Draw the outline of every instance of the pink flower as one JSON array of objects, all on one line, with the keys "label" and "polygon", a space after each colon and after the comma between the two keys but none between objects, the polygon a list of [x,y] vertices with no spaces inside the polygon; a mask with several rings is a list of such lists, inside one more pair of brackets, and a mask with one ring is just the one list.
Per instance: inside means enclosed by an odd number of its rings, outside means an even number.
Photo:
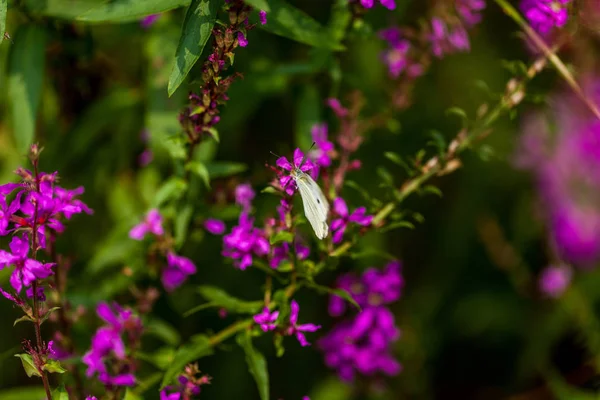
[{"label": "pink flower", "polygon": [[[296,148],[293,154],[293,164],[290,163],[286,157],[281,157],[276,161],[276,165],[281,168],[285,170],[289,171],[293,173],[297,173],[297,171],[306,172],[313,170],[314,166],[312,162],[308,159],[305,159],[304,154],[299,148]],[[294,192],[296,187],[291,175],[285,175],[279,178],[280,184],[287,194],[292,195]]]},{"label": "pink flower", "polygon": [[567,288],[571,280],[572,272],[567,266],[550,266],[543,270],[539,278],[538,284],[541,292],[550,297],[557,298],[561,296]]},{"label": "pink flower", "polygon": [[226,227],[224,222],[220,220],[211,218],[209,218],[205,220],[204,225],[205,229],[210,233],[216,235],[222,235],[225,231]]},{"label": "pink flower", "polygon": [[167,254],[167,265],[163,270],[161,280],[166,290],[170,292],[178,287],[186,280],[188,276],[196,273],[196,265],[188,258],[174,254],[172,251]]},{"label": "pink flower", "polygon": [[294,300],[292,300],[291,305],[291,309],[289,323],[290,321],[290,327],[287,328],[286,333],[288,335],[295,335],[298,340],[303,347],[311,345],[306,339],[303,332],[314,332],[321,328],[321,325],[309,324],[303,324],[299,325],[297,324],[298,320],[299,307],[298,303]]},{"label": "pink flower", "polygon": [[259,13],[260,24],[265,25],[267,22],[267,15],[266,11],[262,11],[262,9]]},{"label": "pink flower", "polygon": [[237,35],[238,41],[239,46],[244,47],[245,47],[248,45],[248,41],[246,37],[243,32],[239,31],[238,31]]},{"label": "pink flower", "polygon": [[326,124],[315,124],[311,130],[311,134],[315,144],[316,148],[309,153],[310,158],[315,162],[317,166],[322,167],[329,167],[331,164],[331,159],[330,154],[334,149],[334,144],[328,140],[328,128]]},{"label": "pink flower", "polygon": [[157,209],[151,209],[147,214],[142,222],[136,225],[130,230],[129,235],[130,238],[136,240],[142,240],[145,236],[149,232],[157,236],[160,236],[164,234],[162,223],[162,217]]},{"label": "pink flower", "polygon": [[22,238],[14,236],[9,245],[11,253],[0,249],[0,269],[13,265],[15,268],[10,278],[11,285],[18,294],[22,290],[23,286],[28,287],[37,279],[43,279],[53,274],[52,267],[56,264],[50,263],[44,264],[36,260],[28,259],[29,247],[29,242],[24,235]]},{"label": "pink flower", "polygon": [[358,207],[352,214],[349,214],[347,206],[345,202],[342,198],[337,198],[334,200],[333,207],[335,212],[340,218],[333,220],[331,224],[331,229],[333,233],[333,237],[332,239],[333,243],[338,243],[342,241],[344,233],[348,224],[351,222],[363,226],[367,226],[371,224],[373,217],[374,216],[366,215],[366,207]]},{"label": "pink flower", "polygon": [[262,313],[258,314],[253,317],[254,320],[260,327],[264,332],[270,331],[276,329],[276,321],[279,315],[279,311],[270,312],[268,308],[264,307]]}]

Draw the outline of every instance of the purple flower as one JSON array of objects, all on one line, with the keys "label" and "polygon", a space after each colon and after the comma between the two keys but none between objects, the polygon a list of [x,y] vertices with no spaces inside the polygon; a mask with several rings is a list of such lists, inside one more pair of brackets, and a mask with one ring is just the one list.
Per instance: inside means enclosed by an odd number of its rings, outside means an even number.
[{"label": "purple flower", "polygon": [[21,196],[23,192],[19,192],[14,200],[8,206],[7,204],[5,196],[0,195],[0,236],[6,236],[9,232],[9,223],[12,215],[16,213],[20,209]]},{"label": "purple flower", "polygon": [[259,16],[260,22],[263,26],[264,25],[267,23],[267,13],[268,12],[260,10],[262,11],[259,11]]},{"label": "purple flower", "polygon": [[564,26],[568,19],[568,12],[567,7],[571,0],[522,0],[520,4],[520,9],[534,30],[535,30],[542,35],[547,35],[555,28],[559,28]]},{"label": "purple flower", "polygon": [[342,106],[339,100],[335,98],[328,98],[327,100],[327,104],[334,112],[338,118],[343,118],[347,116],[348,114],[348,110]]},{"label": "purple flower", "polygon": [[167,254],[167,265],[163,270],[161,280],[166,290],[170,292],[178,287],[186,280],[189,275],[196,273],[196,265],[188,258],[174,254],[172,251]]},{"label": "purple flower", "polygon": [[240,31],[238,31],[237,34],[238,42],[239,46],[244,47],[245,47],[248,45],[248,41],[244,33]]},{"label": "purple flower", "polygon": [[97,397],[90,395],[86,397],[86,400],[98,400]]},{"label": "purple flower", "polygon": [[[395,1],[396,0],[379,0],[380,4],[386,8],[390,10],[394,10],[396,6]],[[373,7],[374,5],[374,0],[360,0],[360,4],[365,8],[369,9]]]},{"label": "purple flower", "polygon": [[[373,307],[389,304],[396,301],[400,298],[402,288],[404,285],[404,280],[401,274],[401,267],[399,261],[392,261],[386,265],[383,270],[372,268],[367,269],[360,278],[353,274],[340,275],[336,283],[336,287],[340,288],[349,293],[352,297],[362,308]],[[346,310],[346,301],[338,296],[334,295],[330,297],[329,312],[331,316],[341,316]]]},{"label": "purple flower", "polygon": [[463,22],[467,27],[471,27],[477,24],[481,21],[481,11],[486,7],[485,0],[456,0],[455,6],[457,13]]},{"label": "purple flower", "polygon": [[21,298],[17,296],[7,292],[0,288],[0,294],[1,294],[7,299],[11,301],[17,305],[17,306],[22,307],[26,305],[26,304]]},{"label": "purple flower", "polygon": [[392,78],[398,78],[404,71],[408,77],[413,78],[419,76],[423,73],[423,68],[421,64],[413,61],[410,55],[412,47],[411,43],[403,37],[400,29],[396,27],[392,27],[380,31],[378,36],[388,42],[389,48],[384,51],[381,56],[384,63],[387,67],[389,73]]},{"label": "purple flower", "polygon": [[334,151],[334,144],[327,139],[328,133],[328,129],[326,124],[315,124],[311,130],[311,134],[316,147],[315,149],[309,153],[309,157],[314,161],[317,166],[322,167],[329,167],[331,163],[330,153]]},{"label": "purple flower", "polygon": [[140,25],[142,28],[147,29],[151,27],[161,15],[162,14],[153,14],[145,17],[140,20]]},{"label": "purple flower", "polygon": [[566,266],[549,266],[543,270],[539,278],[538,284],[541,292],[546,295],[553,298],[557,298],[561,296],[568,286],[571,280],[572,271]]},{"label": "purple flower", "polygon": [[164,234],[162,223],[162,217],[157,209],[151,209],[147,214],[142,222],[136,225],[130,230],[129,235],[130,238],[136,240],[142,240],[145,236],[149,232],[157,236],[160,236]]},{"label": "purple flower", "polygon": [[139,166],[144,167],[148,165],[152,162],[153,158],[153,154],[152,150],[148,149],[145,149],[138,157],[138,162]]},{"label": "purple flower", "polygon": [[[288,260],[290,252],[290,243],[284,243],[279,246],[273,248],[273,254],[270,263],[271,268],[277,268],[283,261]],[[295,249],[298,260],[303,260],[307,258],[310,254],[310,248],[297,241],[295,245]]]},{"label": "purple flower", "polygon": [[134,366],[131,361],[126,358],[126,346],[122,339],[122,334],[127,333],[127,337],[131,343],[139,340],[142,332],[141,320],[128,309],[124,309],[117,304],[113,305],[114,311],[107,303],[100,303],[97,308],[98,315],[108,324],[98,329],[92,339],[91,349],[83,356],[82,360],[87,366],[86,376],[91,377],[97,374],[100,381],[106,386],[134,386],[136,382],[135,377],[132,372]]},{"label": "purple flower", "polygon": [[258,314],[253,317],[254,321],[257,323],[264,332],[270,331],[276,329],[276,321],[279,315],[279,311],[270,312],[268,308],[264,307],[262,313]]},{"label": "purple flower", "polygon": [[304,347],[311,345],[306,339],[303,332],[314,332],[321,328],[321,325],[309,324],[303,324],[299,325],[297,324],[298,320],[299,307],[298,303],[294,300],[292,300],[291,305],[290,317],[289,321],[290,325],[287,329],[286,332],[287,335],[295,335],[300,344]]},{"label": "purple flower", "polygon": [[431,46],[431,50],[434,55],[439,58],[443,57],[445,54],[449,54],[458,51],[466,51],[470,50],[470,44],[468,35],[464,27],[459,24],[455,25],[449,29],[445,22],[441,18],[433,17],[431,23],[431,32],[428,37]]},{"label": "purple flower", "polygon": [[223,237],[224,248],[222,255],[233,259],[236,267],[243,270],[252,265],[253,259],[253,255],[264,256],[268,254],[270,250],[270,246],[262,230],[254,227],[254,220],[249,217],[247,213],[242,212],[239,219],[239,225],[235,226],[230,233]]},{"label": "purple flower", "polygon": [[[293,173],[297,170],[304,172],[307,172],[313,170],[314,166],[309,159],[305,159],[304,154],[299,148],[296,148],[293,154],[293,164],[290,163],[286,157],[281,157],[276,161],[276,165],[281,168],[285,170],[289,171]],[[293,195],[296,186],[293,180],[291,175],[284,175],[279,178],[280,185],[282,186],[288,195]]]},{"label": "purple flower", "polygon": [[23,286],[28,287],[37,279],[43,279],[53,274],[52,267],[56,264],[50,263],[44,264],[38,261],[28,258],[29,248],[29,243],[25,236],[21,238],[14,236],[9,245],[11,253],[0,249],[0,269],[13,265],[15,268],[11,275],[10,280],[11,285],[18,294],[22,290]]},{"label": "purple flower", "polygon": [[344,233],[348,224],[351,222],[363,226],[367,226],[371,224],[373,216],[366,215],[366,207],[360,207],[354,210],[352,214],[349,214],[347,206],[345,202],[342,198],[335,198],[333,205],[333,209],[339,218],[333,220],[330,227],[333,233],[333,243],[338,243],[342,241]]},{"label": "purple flower", "polygon": [[356,373],[371,377],[379,372],[389,376],[397,375],[401,370],[401,365],[391,355],[392,345],[400,336],[400,331],[395,325],[393,314],[383,306],[366,308],[352,319],[341,323],[320,340],[318,344],[325,354],[325,364],[329,367],[335,369],[342,380],[347,381],[352,381]]},{"label": "purple flower", "polygon": [[[206,384],[210,382],[210,378],[206,375],[199,378],[191,377],[183,375],[178,376],[178,384],[176,385],[168,386],[160,392],[160,400],[172,400],[189,399],[193,396],[197,396],[201,391],[201,385]],[[189,367],[185,369],[187,373]]]},{"label": "purple flower", "polygon": [[212,234],[217,235],[222,235],[225,231],[226,227],[224,222],[220,220],[211,218],[209,218],[205,220],[204,225],[205,229]]},{"label": "purple flower", "polygon": [[242,206],[243,210],[247,212],[250,208],[253,200],[255,196],[255,193],[250,184],[245,183],[236,186],[235,191],[235,200],[238,205]]}]

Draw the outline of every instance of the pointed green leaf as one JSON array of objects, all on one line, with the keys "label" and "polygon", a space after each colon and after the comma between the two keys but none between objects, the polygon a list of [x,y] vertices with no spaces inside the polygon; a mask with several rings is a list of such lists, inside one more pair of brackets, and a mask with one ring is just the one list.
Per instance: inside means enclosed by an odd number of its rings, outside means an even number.
[{"label": "pointed green leaf", "polygon": [[329,30],[324,27],[311,17],[302,11],[283,0],[269,0],[269,4],[271,11],[268,16],[268,23],[260,26],[265,30],[301,43],[320,48],[325,48],[333,50],[343,50],[344,46],[334,39]]},{"label": "pointed green leaf", "polygon": [[27,322],[25,321],[32,322],[33,322],[33,320],[30,316],[26,315],[23,316],[19,318],[14,321],[13,326],[21,322]]},{"label": "pointed green leaf", "polygon": [[62,383],[59,387],[52,392],[52,399],[55,400],[69,400],[69,395],[63,384]]},{"label": "pointed green leaf", "polygon": [[45,322],[50,316],[53,312],[61,308],[59,307],[51,307],[42,318],[41,321],[41,323]]},{"label": "pointed green leaf", "polygon": [[20,358],[24,369],[28,377],[36,376],[40,377],[42,376],[34,364],[33,360],[31,355],[23,353],[21,354],[17,354],[14,356]]},{"label": "pointed green leaf", "polygon": [[59,373],[61,374],[67,371],[63,368],[58,360],[48,359],[42,369],[50,373]]},{"label": "pointed green leaf", "polygon": [[254,348],[249,331],[239,334],[237,337],[237,342],[243,349],[246,355],[246,363],[247,361],[249,371],[254,378],[256,382],[261,400],[269,400],[269,378],[266,360],[262,354]]},{"label": "pointed green leaf", "polygon": [[0,43],[2,43],[6,29],[6,24],[7,4],[8,4],[7,0],[0,0]]},{"label": "pointed green leaf", "polygon": [[254,314],[260,311],[263,305],[263,301],[248,301],[237,298],[230,295],[222,289],[211,286],[206,285],[198,287],[198,292],[208,301],[214,306],[224,308],[231,312],[249,314]]},{"label": "pointed green leaf", "polygon": [[157,207],[166,202],[173,199],[177,199],[181,197],[187,188],[187,183],[183,179],[176,177],[172,177],[165,182],[158,191],[155,198],[154,203],[154,207]]},{"label": "pointed green leaf", "polygon": [[192,172],[202,180],[206,187],[210,189],[210,179],[209,172],[207,168],[203,163],[196,161],[191,161],[186,165],[186,169]]},{"label": "pointed green leaf", "polygon": [[103,1],[89,0],[25,0],[25,5],[30,11],[48,16],[95,23],[106,22],[121,22],[136,21],[143,17],[148,15],[161,13],[172,9],[189,5],[190,0],[146,0],[142,1],[120,0]]},{"label": "pointed green leaf", "polygon": [[290,243],[294,240],[294,236],[291,232],[287,231],[281,231],[273,235],[270,239],[270,244],[273,245],[282,242]]},{"label": "pointed green leaf", "polygon": [[325,293],[335,295],[342,298],[350,303],[360,311],[361,307],[346,290],[337,288],[338,289],[331,288],[324,286],[316,284],[317,283],[306,281],[306,286],[316,290],[319,293]]},{"label": "pointed green leaf", "polygon": [[168,84],[168,93],[170,97],[181,84],[202,53],[203,49],[212,33],[212,29],[216,20],[216,14],[221,4],[221,0],[192,0],[185,17],[180,38]]},{"label": "pointed green leaf", "polygon": [[203,335],[195,336],[193,341],[179,348],[175,354],[172,361],[163,378],[161,384],[161,389],[172,382],[179,374],[183,372],[184,367],[189,363],[201,358],[212,354],[212,349],[209,337]]},{"label": "pointed green leaf", "polygon": [[269,12],[270,10],[269,4],[268,4],[267,0],[245,0],[245,4],[246,3],[251,6],[258,10],[263,11]]},{"label": "pointed green leaf", "polygon": [[34,140],[38,108],[40,104],[44,74],[46,32],[40,25],[30,24],[19,27],[14,39],[15,44],[11,48],[9,57],[8,78],[8,97],[10,103],[12,118],[12,127],[16,145],[19,152],[25,153]]}]

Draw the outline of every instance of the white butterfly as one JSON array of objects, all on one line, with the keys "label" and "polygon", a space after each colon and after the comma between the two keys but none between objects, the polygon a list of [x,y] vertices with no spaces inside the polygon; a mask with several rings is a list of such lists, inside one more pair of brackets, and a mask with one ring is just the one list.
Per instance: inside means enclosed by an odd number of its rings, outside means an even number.
[{"label": "white butterfly", "polygon": [[328,235],[329,229],[327,222],[327,217],[329,210],[329,205],[327,199],[318,185],[309,175],[295,165],[290,174],[297,186],[303,202],[305,215],[310,223],[318,239],[322,240]]}]

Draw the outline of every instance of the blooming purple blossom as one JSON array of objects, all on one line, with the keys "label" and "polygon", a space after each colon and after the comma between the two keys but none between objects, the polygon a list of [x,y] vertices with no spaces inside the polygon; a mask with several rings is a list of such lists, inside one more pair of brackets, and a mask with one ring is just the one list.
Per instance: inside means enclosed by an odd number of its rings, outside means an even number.
[{"label": "blooming purple blossom", "polygon": [[350,222],[363,226],[367,226],[371,224],[374,216],[366,215],[366,207],[359,207],[350,214],[349,214],[347,206],[345,202],[342,198],[336,198],[333,203],[333,209],[339,218],[333,220],[330,227],[333,233],[333,237],[332,239],[333,243],[338,243],[342,241],[345,230]]},{"label": "blooming purple blossom", "polygon": [[121,336],[126,333],[130,342],[135,342],[141,336],[142,328],[141,320],[128,309],[124,309],[115,303],[112,310],[107,303],[100,303],[97,308],[97,313],[107,324],[97,330],[92,339],[91,349],[83,356],[82,360],[87,366],[86,376],[91,377],[97,374],[99,379],[104,385],[117,386],[134,386],[136,381],[133,371],[133,364],[126,358],[126,347]]},{"label": "blooming purple blossom", "polygon": [[[296,148],[293,154],[293,164],[289,162],[286,157],[281,157],[277,159],[276,164],[279,167],[283,169],[291,172],[297,169],[305,173],[314,169],[313,163],[307,158],[305,158],[304,153],[298,148]],[[279,178],[280,184],[284,189],[288,195],[292,195],[295,191],[296,185],[291,176],[292,175],[284,175]]]},{"label": "blooming purple blossom", "polygon": [[467,27],[471,27],[477,24],[481,21],[481,13],[486,5],[485,0],[456,0],[455,7],[458,15],[462,21]]},{"label": "blooming purple blossom", "polygon": [[253,317],[254,320],[260,327],[264,332],[270,331],[276,329],[276,321],[279,315],[279,311],[270,312],[268,308],[264,307],[262,313],[258,314]]},{"label": "blooming purple blossom", "polygon": [[[379,0],[379,3],[384,7],[390,10],[394,10],[396,7],[395,0]],[[375,1],[376,0],[359,0],[360,3],[363,7],[368,9],[373,8]]]},{"label": "blooming purple blossom", "polygon": [[[273,253],[271,258],[270,263],[271,268],[277,268],[283,261],[288,260],[291,251],[291,247],[290,243],[283,243],[278,246],[273,248]],[[296,255],[299,260],[303,260],[307,258],[310,254],[310,248],[304,245],[300,241],[296,241],[295,246]]]},{"label": "blooming purple blossom", "polygon": [[553,298],[557,298],[561,296],[568,286],[571,280],[572,271],[566,266],[550,266],[545,268],[540,275],[538,283],[540,291],[546,295]]},{"label": "blooming purple blossom", "polygon": [[240,31],[238,31],[237,34],[238,42],[239,46],[244,47],[245,47],[248,45],[248,41],[244,33]]},{"label": "blooming purple blossom", "polygon": [[328,98],[326,102],[328,106],[332,109],[338,118],[343,118],[347,116],[349,111],[344,107],[342,106],[340,101],[336,98]]},{"label": "blooming purple blossom", "polygon": [[8,266],[15,266],[10,278],[10,284],[18,294],[24,286],[28,287],[37,279],[43,279],[53,274],[52,267],[56,264],[48,263],[44,264],[36,260],[28,258],[29,248],[29,242],[24,234],[21,239],[17,236],[13,237],[9,245],[11,252],[0,250],[0,269],[4,269]]},{"label": "blooming purple blossom", "polygon": [[224,248],[222,255],[233,259],[236,267],[243,270],[253,264],[253,255],[260,256],[266,256],[270,250],[270,246],[263,230],[254,227],[254,219],[250,217],[243,211],[239,219],[238,225],[234,227],[231,232],[223,237]]},{"label": "blooming purple blossom", "polygon": [[334,150],[334,144],[328,140],[328,128],[326,124],[315,124],[310,131],[316,148],[309,153],[309,156],[318,167],[329,167],[331,164],[331,154]]},{"label": "blooming purple blossom", "polygon": [[142,28],[147,29],[151,27],[161,15],[162,14],[153,14],[145,17],[140,20],[140,25]]},{"label": "blooming purple blossom", "polygon": [[263,26],[264,25],[267,23],[267,13],[268,12],[260,10],[262,11],[259,11],[259,16],[260,22]]},{"label": "blooming purple blossom", "polygon": [[164,230],[162,224],[162,217],[157,209],[151,209],[147,214],[142,222],[136,225],[131,229],[129,233],[129,237],[135,240],[141,240],[145,237],[147,233],[151,233],[157,236],[160,236],[164,234]]},{"label": "blooming purple blossom", "polygon": [[568,19],[568,12],[567,8],[571,0],[522,0],[520,4],[520,8],[526,18],[529,22],[533,29],[542,35],[548,35],[555,28],[559,28],[564,26]]},{"label": "blooming purple blossom", "polygon": [[225,231],[226,227],[224,222],[220,220],[211,218],[209,218],[205,220],[204,225],[205,229],[212,234],[217,235],[222,235]]},{"label": "blooming purple blossom", "polygon": [[299,304],[293,299],[290,306],[291,307],[289,323],[291,325],[287,328],[286,333],[288,335],[295,335],[300,344],[304,347],[311,345],[305,338],[304,332],[314,332],[321,328],[321,326],[309,323],[299,325],[298,322]]},{"label": "blooming purple blossom", "polygon": [[250,184],[245,183],[236,186],[235,191],[235,197],[236,203],[242,207],[244,211],[248,212],[251,206],[252,201],[255,197],[255,193]]},{"label": "blooming purple blossom", "polygon": [[202,385],[208,384],[211,378],[205,375],[198,377],[193,376],[198,373],[197,367],[194,365],[186,367],[185,374],[178,377],[178,384],[165,387],[160,393],[160,400],[178,400],[189,399],[200,394]]},{"label": "blooming purple blossom", "polygon": [[468,35],[464,27],[460,23],[450,27],[440,18],[434,17],[431,21],[431,32],[428,38],[431,46],[431,50],[434,55],[439,58],[443,57],[445,54],[449,54],[458,51],[466,51],[470,50],[470,44]]},{"label": "blooming purple blossom", "polygon": [[189,275],[196,273],[196,265],[188,258],[174,254],[173,252],[168,252],[167,257],[167,265],[163,270],[161,280],[166,290],[170,292],[178,287],[186,280]]},{"label": "blooming purple blossom", "polygon": [[409,78],[413,78],[419,76],[423,73],[423,68],[420,63],[413,61],[410,54],[412,47],[411,43],[403,37],[400,29],[396,27],[390,27],[379,32],[380,38],[387,41],[389,48],[384,51],[381,56],[384,63],[388,68],[388,72],[393,79],[398,78],[404,71]]}]

